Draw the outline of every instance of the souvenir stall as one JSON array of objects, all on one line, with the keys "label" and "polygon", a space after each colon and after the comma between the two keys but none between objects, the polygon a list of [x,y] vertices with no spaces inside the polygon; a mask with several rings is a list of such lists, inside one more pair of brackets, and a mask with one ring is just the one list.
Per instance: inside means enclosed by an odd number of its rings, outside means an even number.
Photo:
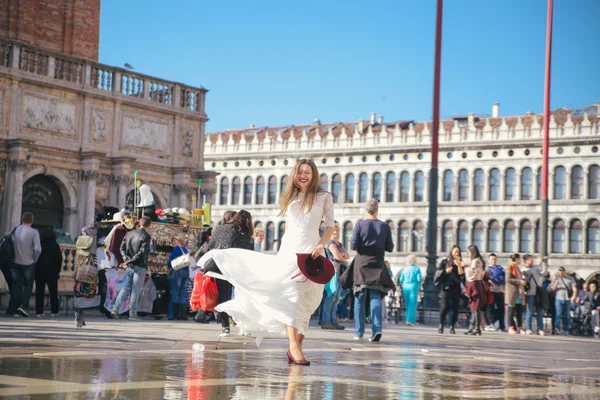
[{"label": "souvenir stall", "polygon": [[[133,212],[137,217],[147,216],[154,220],[148,232],[152,238],[148,266],[150,281],[145,283],[143,297],[146,292],[150,298],[143,300],[147,305],[152,297],[153,304],[152,309],[139,310],[148,313],[159,319],[167,314],[170,297],[169,272],[167,265],[173,250],[174,241],[176,237],[182,238],[189,252],[193,255],[199,248],[202,234],[203,224],[210,224],[210,205],[206,204],[200,209],[195,209],[191,212],[183,208],[155,209],[151,192],[148,186],[138,184],[139,196],[133,204],[137,204]],[[115,301],[119,291],[119,285],[123,285],[123,269],[119,269],[111,271],[106,303],[109,307]],[[115,213],[112,221],[100,221],[99,226],[99,236],[106,236],[114,226],[120,223],[122,213]],[[124,313],[129,310],[128,300],[121,308],[120,312]]]}]

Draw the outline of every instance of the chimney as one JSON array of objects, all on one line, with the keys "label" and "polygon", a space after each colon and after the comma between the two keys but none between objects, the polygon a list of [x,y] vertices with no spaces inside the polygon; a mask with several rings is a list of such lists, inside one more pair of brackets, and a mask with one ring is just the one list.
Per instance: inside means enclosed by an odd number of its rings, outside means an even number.
[{"label": "chimney", "polygon": [[315,118],[314,121],[314,125],[320,125],[321,123],[319,119],[317,118]]},{"label": "chimney", "polygon": [[372,112],[370,115],[370,124],[373,125],[375,124],[376,118],[376,113]]},{"label": "chimney", "polygon": [[380,115],[378,118],[378,124],[381,125],[383,124],[383,116]]},{"label": "chimney", "polygon": [[597,115],[600,116],[600,101],[598,101],[597,104]]},{"label": "chimney", "polygon": [[468,125],[474,125],[475,121],[475,118],[474,113],[469,113],[468,116]]},{"label": "chimney", "polygon": [[250,128],[255,128],[255,125],[254,124],[250,124]]},{"label": "chimney", "polygon": [[499,103],[495,102],[497,103],[493,103],[492,112],[492,118],[498,118],[499,116]]},{"label": "chimney", "polygon": [[363,120],[359,120],[358,123],[358,128],[359,134],[362,134],[364,130],[364,122]]}]

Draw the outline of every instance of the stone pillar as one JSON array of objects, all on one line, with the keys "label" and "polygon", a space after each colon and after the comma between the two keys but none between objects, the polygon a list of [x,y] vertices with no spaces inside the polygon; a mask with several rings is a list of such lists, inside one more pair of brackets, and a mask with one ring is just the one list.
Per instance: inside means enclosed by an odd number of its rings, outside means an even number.
[{"label": "stone pillar", "polygon": [[251,200],[251,205],[255,205],[259,204],[257,200],[258,190],[258,177],[253,177],[253,184],[252,186],[253,188]]},{"label": "stone pillar", "polygon": [[501,172],[500,175],[500,201],[505,201],[506,199],[506,181],[505,174]]},{"label": "stone pillar", "polygon": [[565,233],[564,237],[565,237],[564,249],[563,253],[565,254],[569,254],[570,248],[570,236],[571,232],[570,231],[570,227],[567,220],[566,222],[565,220]]},{"label": "stone pillar", "polygon": [[437,234],[438,238],[437,243],[438,243],[437,247],[438,246],[437,252],[438,254],[443,253],[443,245],[442,240],[444,240],[442,233],[443,230],[440,224],[438,224],[437,230],[438,230]]},{"label": "stone pillar", "polygon": [[590,198],[589,187],[589,169],[584,169],[584,173],[583,175],[584,179],[583,186],[583,199],[588,199]]},{"label": "stone pillar", "polygon": [[520,173],[520,179],[517,179],[516,192],[516,197],[517,198],[513,199],[518,201],[521,200],[522,193],[523,177]]},{"label": "stone pillar", "polygon": [[565,174],[565,183],[566,187],[565,194],[565,199],[571,199],[572,192],[571,175],[569,171],[567,170]]},{"label": "stone pillar", "polygon": [[[396,187],[395,185],[394,194],[394,201],[395,203],[399,203],[401,198],[401,172],[397,174],[396,173],[395,181]],[[411,202],[415,199],[411,198],[410,200]]]},{"label": "stone pillar", "polygon": [[9,201],[10,212],[9,227],[6,229],[9,230],[21,223],[23,194],[24,176],[28,164],[26,160],[20,159],[13,159],[8,161],[9,173],[12,177],[7,186],[5,193],[5,201]]},{"label": "stone pillar", "polygon": [[409,188],[408,201],[409,203],[414,201],[415,195],[415,172],[413,171],[411,172],[409,172]]},{"label": "stone pillar", "polygon": [[582,253],[580,254],[585,254],[589,251],[588,246],[587,235],[588,237],[587,227],[584,221],[584,225],[582,225]]},{"label": "stone pillar", "polygon": [[499,247],[499,252],[501,253],[505,253],[504,244],[504,227],[505,226],[501,225],[499,227],[499,242],[500,240]]},{"label": "stone pillar", "polygon": [[484,188],[483,201],[490,201],[490,171],[485,169],[484,174]]},{"label": "stone pillar", "polygon": [[[520,243],[520,239],[521,233],[520,225],[515,225],[515,242],[516,240],[515,247],[515,252],[521,253]],[[530,252],[530,250],[525,250],[524,253]]]},{"label": "stone pillar", "polygon": [[[117,201],[116,206],[120,209],[125,208],[126,204],[127,189],[129,178],[127,175],[118,175],[114,177],[114,178],[117,183]],[[134,210],[129,210],[132,211]]]},{"label": "stone pillar", "polygon": [[115,176],[114,175],[109,177],[109,195],[108,204],[109,206],[118,207],[118,183]]},{"label": "stone pillar", "polygon": [[372,195],[374,194],[373,192],[374,186],[373,177],[374,176],[370,175],[368,177],[368,184],[367,197],[367,201],[375,196]]},{"label": "stone pillar", "polygon": [[471,171],[469,171],[469,178],[468,183],[469,181],[469,186],[468,201],[471,202],[475,201],[475,192],[476,188],[475,181],[475,174],[471,174]]},{"label": "stone pillar", "polygon": [[484,240],[483,247],[485,252],[490,252],[489,245],[489,239],[488,234],[489,236],[489,227],[484,225],[483,232],[483,242]]},{"label": "stone pillar", "polygon": [[[554,192],[554,174],[551,170],[548,173],[548,199],[556,200],[555,199]],[[541,199],[542,195],[540,192],[540,197]],[[551,234],[547,236],[550,238]]]},{"label": "stone pillar", "polygon": [[87,171],[82,171],[81,176],[82,181],[85,182],[85,210],[84,215],[83,226],[87,226],[92,225],[95,221],[95,214],[96,192],[96,181],[100,176],[100,172],[93,170],[85,170]]}]

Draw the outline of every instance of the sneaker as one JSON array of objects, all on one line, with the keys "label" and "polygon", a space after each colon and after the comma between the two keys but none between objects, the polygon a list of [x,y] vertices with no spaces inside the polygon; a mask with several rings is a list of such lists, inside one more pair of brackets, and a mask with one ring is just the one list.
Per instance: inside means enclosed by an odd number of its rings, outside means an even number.
[{"label": "sneaker", "polygon": [[17,318],[21,318],[22,316],[19,314],[14,314],[13,317]]},{"label": "sneaker", "polygon": [[59,317],[59,313],[52,313],[51,316],[52,317],[54,318]]},{"label": "sneaker", "polygon": [[542,330],[540,331],[538,331],[538,335],[542,336],[546,336],[545,332]]},{"label": "sneaker", "polygon": [[114,319],[118,319],[120,318],[117,310],[112,310],[110,314],[113,320]]},{"label": "sneaker", "polygon": [[46,316],[43,314],[36,314],[36,317],[39,318],[43,318]]},{"label": "sneaker", "polygon": [[489,325],[485,327],[484,330],[490,332],[495,332],[497,330],[493,325]]},{"label": "sneaker", "polygon": [[355,335],[354,338],[354,340],[361,340],[363,339],[363,335]]},{"label": "sneaker", "polygon": [[335,330],[337,329],[335,325],[331,323],[326,323],[322,325],[321,324],[321,329],[331,330]]},{"label": "sneaker", "polygon": [[381,340],[382,334],[380,331],[369,338],[369,341],[372,342],[379,342]]},{"label": "sneaker", "polygon": [[533,331],[531,330],[527,330],[525,334],[528,335],[533,335]]},{"label": "sneaker", "polygon": [[18,314],[24,317],[30,317],[30,316],[27,311],[20,307],[17,310],[17,314]]},{"label": "sneaker", "polygon": [[517,332],[515,328],[514,327],[510,327],[508,333],[512,335],[518,334],[517,333]]},{"label": "sneaker", "polygon": [[565,336],[570,336],[568,331],[564,331],[563,334]]},{"label": "sneaker", "polygon": [[558,330],[554,329],[552,331],[552,335],[556,335],[556,336],[560,335],[560,332]]},{"label": "sneaker", "polygon": [[139,316],[136,314],[130,314],[129,319],[129,320],[136,321],[142,321],[143,319]]},{"label": "sneaker", "polygon": [[222,328],[221,332],[219,336],[222,337],[226,337],[230,336],[230,328]]}]

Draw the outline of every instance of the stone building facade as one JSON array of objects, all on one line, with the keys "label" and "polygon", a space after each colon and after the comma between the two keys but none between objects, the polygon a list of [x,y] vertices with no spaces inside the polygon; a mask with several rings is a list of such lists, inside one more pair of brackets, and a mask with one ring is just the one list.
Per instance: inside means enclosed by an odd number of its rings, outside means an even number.
[{"label": "stone building facade", "polygon": [[[388,222],[394,235],[395,250],[390,259],[396,267],[404,266],[406,254],[417,253],[421,268],[426,269],[426,234],[428,214],[428,176],[431,160],[431,123],[404,121],[386,123],[372,114],[370,120],[347,123],[323,124],[318,121],[310,125],[239,129],[207,135],[205,158],[208,167],[219,172],[213,218],[218,218],[225,210],[244,208],[252,212],[256,222],[266,228],[265,251],[274,251],[285,228],[285,219],[277,216],[279,198],[295,160],[302,158],[312,158],[319,168],[323,187],[332,192],[336,203],[335,213],[344,243],[349,244],[354,224],[364,217],[364,204],[370,196],[380,199],[380,218]],[[538,252],[539,240],[542,129],[540,114],[500,118],[495,104],[492,117],[481,117],[471,114],[443,121],[440,133],[438,256],[442,258],[456,242],[464,252],[469,243],[476,243],[485,253],[496,252],[505,266],[508,262],[508,254],[515,252]],[[562,265],[586,278],[600,271],[600,126],[599,104],[580,110],[557,110],[552,114],[550,130],[551,139],[549,188],[550,196],[549,245],[553,267]]]},{"label": "stone building facade", "polygon": [[[172,82],[122,69],[96,63],[97,52],[82,58],[32,46],[16,40],[0,39],[0,204],[2,211],[0,223],[3,233],[18,224],[23,211],[34,211],[38,225],[49,226],[58,225],[75,237],[83,226],[93,222],[97,213],[104,206],[123,207],[134,187],[133,172],[139,170],[139,179],[151,187],[158,207],[192,207],[192,196],[198,192],[198,179],[204,179],[204,194],[211,200],[211,183],[215,174],[204,170],[203,150],[205,121],[205,97],[207,90]],[[96,2],[71,2],[77,7]]]}]

